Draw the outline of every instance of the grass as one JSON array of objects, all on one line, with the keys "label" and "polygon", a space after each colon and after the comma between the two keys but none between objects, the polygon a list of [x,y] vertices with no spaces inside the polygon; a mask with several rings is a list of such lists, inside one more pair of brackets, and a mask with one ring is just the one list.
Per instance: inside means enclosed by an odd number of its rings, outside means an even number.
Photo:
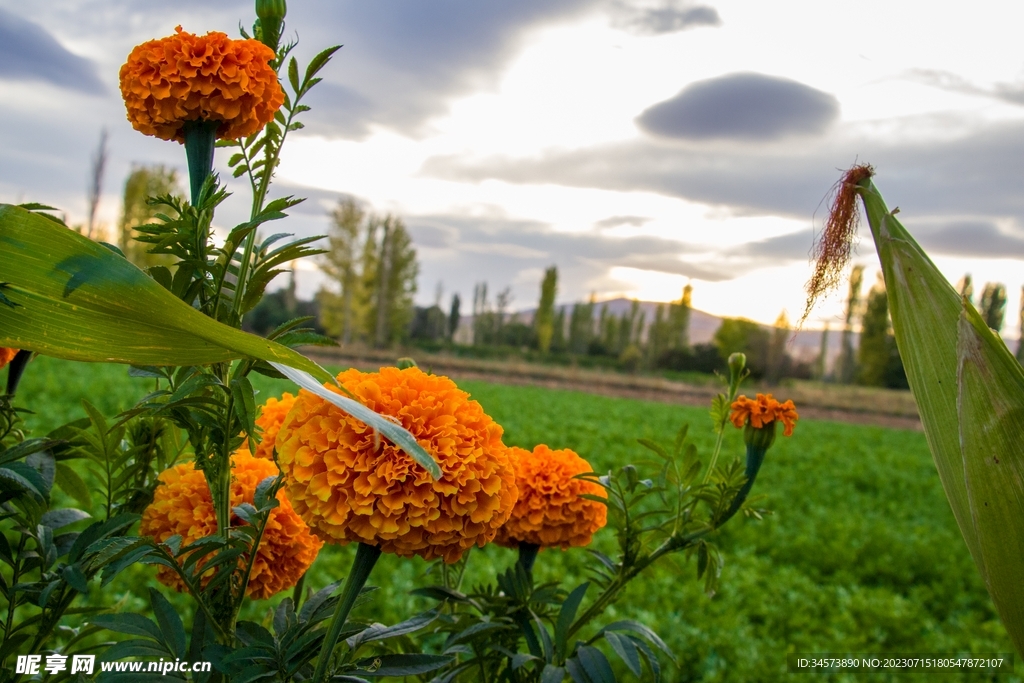
[{"label": "grass", "polygon": [[[708,599],[695,576],[694,563],[683,557],[669,558],[638,580],[607,616],[636,618],[655,628],[678,656],[679,666],[668,668],[669,681],[785,681],[787,652],[848,653],[975,653],[1012,652],[1012,647],[966,549],[941,488],[922,433],[804,420],[790,439],[778,438],[755,488],[775,514],[762,521],[739,519],[718,536],[726,562],[718,594]],[[530,448],[538,442],[575,449],[599,470],[647,459],[637,437],[668,441],[684,421],[705,459],[713,444],[707,410],[578,393],[466,381],[461,383],[505,429],[506,443]],[[37,433],[83,415],[80,400],[86,397],[109,416],[151,389],[150,381],[129,378],[123,367],[76,364],[41,358],[31,364],[18,395],[35,412],[26,421]],[[385,556],[370,579],[382,587],[362,617],[391,624],[427,605],[407,595],[410,589],[434,580],[424,576],[428,564]],[[568,588],[583,580],[586,553],[545,551],[535,569],[539,580],[561,580]],[[154,584],[150,567],[136,567],[125,573],[103,599],[125,608],[145,610],[140,587]],[[308,584],[318,588],[347,574],[351,548],[325,548],[308,578]],[[490,547],[474,552],[467,580],[470,585],[488,580],[515,560],[511,551]],[[920,680],[917,674],[822,675],[815,680]],[[257,378],[262,398],[288,389],[286,382]],[[729,429],[722,458],[741,453],[740,431]],[[255,605],[247,618],[263,620],[268,602]],[[980,680],[969,673],[944,675],[943,680]],[[610,549],[608,533],[597,535],[598,548]],[[997,680],[1022,680],[1020,663],[1015,673]]]}]

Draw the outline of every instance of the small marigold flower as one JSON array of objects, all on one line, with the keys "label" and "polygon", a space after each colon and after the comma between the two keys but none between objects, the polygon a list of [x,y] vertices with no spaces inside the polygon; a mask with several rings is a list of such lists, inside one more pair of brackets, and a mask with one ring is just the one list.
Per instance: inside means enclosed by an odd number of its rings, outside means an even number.
[{"label": "small marigold flower", "polygon": [[401,556],[418,555],[426,559],[441,557],[448,563],[457,561],[466,549],[489,542],[509,515],[517,495],[513,466],[501,438],[504,430],[447,377],[428,375],[414,366],[406,369],[382,368],[377,374],[348,370],[337,376],[340,383],[369,408],[404,426],[437,461],[443,475],[436,481],[411,457],[382,438],[371,428],[312,393],[302,390],[277,435],[277,460],[286,478],[288,494],[296,509],[317,536],[334,543],[361,542]]},{"label": "small marigold flower", "polygon": [[201,120],[221,122],[216,132],[217,138],[235,139],[256,133],[271,120],[284,101],[284,94],[274,70],[269,64],[275,57],[273,50],[256,40],[232,40],[225,33],[213,32],[200,36],[185,32],[178,26],[174,35],[146,42],[134,48],[120,71],[120,86],[129,121],[139,132],[166,140],[184,141],[182,126],[187,121]]},{"label": "small marigold flower", "polygon": [[741,428],[749,423],[753,428],[758,429],[771,425],[777,420],[782,422],[784,426],[784,436],[791,436],[793,432],[798,416],[792,399],[780,404],[771,394],[757,394],[755,401],[741,395],[731,404],[731,411],[730,419],[736,428]]},{"label": "small marigold flower", "polygon": [[[271,397],[262,407],[259,416],[255,421],[255,425],[261,429],[261,440],[254,453],[255,457],[264,459],[273,460],[276,437],[287,414],[294,404],[297,397],[287,392],[279,399]],[[249,451],[247,445],[243,445],[241,450]]]},{"label": "small marigold flower", "polygon": [[0,369],[1,369],[11,362],[20,350],[11,348],[0,347]]},{"label": "small marigold flower", "polygon": [[[315,559],[322,545],[296,513],[283,490],[276,495],[280,504],[271,511],[253,566],[246,592],[250,598],[265,599],[295,585]],[[204,474],[189,462],[166,470],[160,475],[153,502],[144,512],[139,531],[161,543],[175,535],[182,536],[182,547],[217,531],[216,512]],[[261,480],[279,474],[273,462],[255,458],[247,452],[239,451],[233,455],[231,506],[235,507],[244,502],[253,503],[255,490]],[[171,568],[160,567],[157,577],[160,582],[179,591],[185,589],[182,580]]]},{"label": "small marigold flower", "polygon": [[530,451],[515,447],[511,448],[519,496],[510,518],[499,531],[495,542],[506,547],[516,547],[522,542],[544,547],[556,547],[584,546],[590,543],[593,534],[607,523],[607,510],[604,504],[581,497],[581,493],[606,497],[606,492],[600,484],[573,477],[593,470],[588,462],[570,449],[554,450],[542,444]]}]

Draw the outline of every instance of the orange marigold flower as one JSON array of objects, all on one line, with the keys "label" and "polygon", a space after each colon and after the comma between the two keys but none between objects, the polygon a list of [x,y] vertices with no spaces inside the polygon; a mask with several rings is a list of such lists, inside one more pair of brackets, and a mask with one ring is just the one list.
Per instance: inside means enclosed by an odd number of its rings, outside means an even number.
[{"label": "orange marigold flower", "polygon": [[278,462],[286,478],[288,494],[299,514],[322,539],[335,543],[361,542],[401,556],[442,557],[447,563],[456,562],[467,548],[489,542],[509,515],[518,493],[507,447],[501,441],[503,429],[447,377],[429,375],[414,367],[401,370],[391,367],[372,374],[349,369],[337,376],[340,383],[369,408],[404,426],[437,461],[443,476],[435,482],[423,467],[367,426],[318,396],[302,390],[277,435]]},{"label": "orange marigold flower", "polygon": [[780,404],[771,394],[757,394],[754,401],[741,394],[731,405],[731,411],[730,419],[736,428],[741,428],[748,424],[757,429],[770,425],[777,420],[782,421],[784,428],[784,436],[791,436],[793,432],[798,416],[792,399]]},{"label": "orange marigold flower", "polygon": [[[287,414],[295,403],[296,397],[290,393],[285,392],[280,399],[270,397],[262,407],[259,415],[254,422],[261,431],[261,440],[257,447],[254,455],[258,458],[273,460],[273,456],[276,438]],[[247,445],[243,445],[242,450],[248,451]]]},{"label": "orange marigold flower", "polygon": [[182,127],[187,120],[221,121],[216,133],[217,138],[235,139],[256,133],[271,120],[284,101],[284,94],[274,70],[268,63],[274,59],[274,52],[257,40],[232,40],[224,33],[212,32],[200,37],[184,31],[178,26],[174,35],[146,42],[135,47],[120,71],[120,87],[127,110],[127,117],[137,131],[163,139],[184,142]]},{"label": "orange marigold flower", "polygon": [[[283,490],[276,495],[280,504],[271,511],[253,566],[246,592],[250,598],[265,599],[295,585],[315,559],[322,545],[295,511]],[[139,532],[162,542],[175,535],[182,536],[182,547],[215,532],[217,527],[214,505],[204,474],[190,462],[166,470],[160,475],[153,502],[144,512]],[[244,502],[253,503],[256,486],[264,479],[278,474],[277,468],[272,461],[255,458],[247,452],[241,451],[233,455],[231,506],[235,507]],[[157,577],[161,583],[180,591],[185,587],[179,576],[170,568],[160,567]]]},{"label": "orange marigold flower", "polygon": [[606,492],[600,484],[573,477],[592,471],[590,464],[571,449],[553,450],[542,444],[535,447],[532,452],[516,447],[511,448],[519,496],[510,518],[499,531],[494,542],[507,547],[516,547],[521,543],[528,543],[544,547],[584,546],[590,543],[593,534],[607,523],[606,505],[581,497],[581,493],[606,497]]},{"label": "orange marigold flower", "polygon": [[11,362],[20,350],[11,348],[0,347],[0,369],[1,369]]}]

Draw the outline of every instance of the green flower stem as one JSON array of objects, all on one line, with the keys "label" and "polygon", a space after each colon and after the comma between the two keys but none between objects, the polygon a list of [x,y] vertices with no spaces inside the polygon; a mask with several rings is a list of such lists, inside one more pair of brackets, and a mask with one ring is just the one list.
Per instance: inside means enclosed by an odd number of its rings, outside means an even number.
[{"label": "green flower stem", "polygon": [[702,484],[707,484],[711,476],[715,469],[722,446],[725,432],[725,424],[717,425],[716,426],[718,430],[717,438],[709,466],[702,480]]},{"label": "green flower stem", "polygon": [[569,628],[567,638],[571,638],[584,626],[603,612],[616,598],[618,594],[633,579],[665,555],[687,549],[704,537],[720,528],[734,516],[746,499],[754,484],[768,449],[774,441],[776,425],[773,421],[769,427],[757,429],[748,426],[745,435],[747,446],[746,474],[747,480],[736,496],[723,516],[714,524],[696,530],[682,536],[673,535],[649,554],[637,558],[630,566],[620,565],[619,573],[601,594]]},{"label": "green flower stem", "polygon": [[183,123],[182,131],[185,141],[185,148],[190,179],[191,201],[193,207],[197,205],[200,192],[206,180],[212,173],[216,133],[220,122],[212,121],[196,120]]},{"label": "green flower stem", "polygon": [[527,574],[532,579],[532,571],[540,546],[533,544],[522,542],[519,545],[519,550],[518,563],[523,567]]},{"label": "green flower stem", "polygon": [[19,350],[9,365],[6,393],[11,396],[15,394],[23,373],[32,355],[32,351],[23,350]]},{"label": "green flower stem", "polygon": [[728,408],[735,400],[741,383],[750,374],[746,369],[746,355],[738,352],[730,355],[728,362],[730,373],[729,389],[726,401],[726,412],[722,417],[720,423],[714,425],[717,435],[715,447],[707,470],[701,484],[707,484],[715,469],[722,446],[725,430],[728,423]]},{"label": "green flower stem", "polygon": [[321,650],[313,678],[313,683],[327,683],[327,670],[339,637],[349,614],[359,594],[381,553],[380,547],[359,543],[350,573],[345,582],[342,595],[337,605]]},{"label": "green flower stem", "polygon": [[[728,509],[719,522],[719,526],[725,523],[736,514],[746,499],[753,486],[770,444],[766,446],[755,442],[759,440],[754,438],[753,442],[747,444],[746,463],[746,476],[747,480],[739,491]],[[757,431],[748,425],[746,429],[758,432],[768,432],[774,435],[776,424],[774,421],[765,427]]]},{"label": "green flower stem", "polygon": [[633,579],[665,555],[683,550],[692,546],[699,540],[717,529],[720,526],[707,526],[682,536],[673,536],[665,541],[648,555],[639,557],[635,563],[628,567],[620,566],[620,573],[605,589],[580,617],[576,619],[570,627],[567,634],[567,642],[584,626],[602,613],[617,598],[618,594]]}]

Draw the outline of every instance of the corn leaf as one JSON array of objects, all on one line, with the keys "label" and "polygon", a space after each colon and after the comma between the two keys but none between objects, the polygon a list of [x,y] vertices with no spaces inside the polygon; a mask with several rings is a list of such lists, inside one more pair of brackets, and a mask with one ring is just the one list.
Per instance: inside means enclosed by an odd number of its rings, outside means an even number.
[{"label": "corn leaf", "polygon": [[980,550],[979,564],[994,602],[1018,649],[1024,651],[1024,582],[1020,579],[1024,564],[1024,444],[1020,437],[1024,430],[1024,371],[999,337],[989,329],[979,314],[972,307],[964,310],[959,327],[958,354],[958,394],[959,431],[968,496]]},{"label": "corn leaf", "polygon": [[0,282],[5,283],[4,294],[15,306],[0,306],[0,346],[23,349],[70,360],[126,363],[139,366],[203,365],[246,357],[298,367],[324,381],[332,381],[331,375],[314,362],[284,346],[218,323],[181,301],[122,256],[37,213],[9,205],[0,205]]},{"label": "corn leaf", "polygon": [[874,184],[868,178],[858,184],[882,267],[896,340],[939,476],[963,536],[1018,651],[1024,652],[1024,585],[1020,581],[1024,560],[1024,450],[1019,437],[1024,426],[1024,373],[998,336],[988,330],[971,304],[963,300],[885,204]]}]

